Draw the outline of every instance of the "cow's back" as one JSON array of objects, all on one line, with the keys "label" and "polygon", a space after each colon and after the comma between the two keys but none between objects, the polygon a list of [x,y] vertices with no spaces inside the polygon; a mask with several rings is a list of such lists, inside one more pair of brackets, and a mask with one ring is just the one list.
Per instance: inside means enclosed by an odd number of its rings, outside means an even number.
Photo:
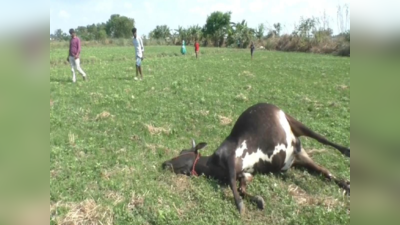
[{"label": "cow's back", "polygon": [[238,166],[246,172],[270,172],[288,169],[293,161],[293,149],[297,139],[293,134],[284,112],[275,105],[264,103],[260,103],[250,107],[241,114],[235,124],[230,134],[227,138],[228,142],[236,143],[236,147],[229,149],[234,152]]}]

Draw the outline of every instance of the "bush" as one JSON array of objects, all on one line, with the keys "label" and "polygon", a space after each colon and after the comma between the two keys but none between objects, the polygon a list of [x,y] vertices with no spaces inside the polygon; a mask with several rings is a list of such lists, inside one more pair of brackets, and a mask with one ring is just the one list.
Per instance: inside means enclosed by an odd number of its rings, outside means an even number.
[{"label": "bush", "polygon": [[334,53],[334,55],[341,56],[346,56],[350,57],[350,43],[345,42],[343,43],[342,43]]}]

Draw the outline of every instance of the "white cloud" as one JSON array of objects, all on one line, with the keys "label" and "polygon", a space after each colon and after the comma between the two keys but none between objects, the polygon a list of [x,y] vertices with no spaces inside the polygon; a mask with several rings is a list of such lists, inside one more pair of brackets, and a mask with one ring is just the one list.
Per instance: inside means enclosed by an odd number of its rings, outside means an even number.
[{"label": "white cloud", "polygon": [[266,10],[268,3],[267,1],[259,0],[255,0],[253,1],[249,3],[248,2],[249,7],[249,11],[253,12],[254,13],[260,12],[264,10]]},{"label": "white cloud", "polygon": [[[224,13],[230,11],[232,12],[232,17],[241,17],[245,11],[244,5],[241,2],[241,0],[233,0],[235,1],[230,1],[227,3],[217,3],[212,5],[212,3],[208,4],[196,4],[201,6],[190,7],[189,12],[200,16],[203,17],[209,16],[212,12],[219,11]],[[198,0],[198,2],[208,1],[206,0]]]},{"label": "white cloud", "polygon": [[102,12],[110,12],[113,8],[113,1],[106,1],[105,0],[97,2],[96,6],[94,7],[95,11]]},{"label": "white cloud", "polygon": [[124,3],[124,8],[127,9],[131,9],[132,8],[132,4],[128,2]]},{"label": "white cloud", "polygon": [[69,18],[70,16],[70,15],[67,11],[63,10],[59,11],[59,12],[58,16],[62,18]]},{"label": "white cloud", "polygon": [[154,8],[155,8],[153,3],[147,2],[147,0],[144,4],[144,6],[148,14],[152,14],[154,12]]}]

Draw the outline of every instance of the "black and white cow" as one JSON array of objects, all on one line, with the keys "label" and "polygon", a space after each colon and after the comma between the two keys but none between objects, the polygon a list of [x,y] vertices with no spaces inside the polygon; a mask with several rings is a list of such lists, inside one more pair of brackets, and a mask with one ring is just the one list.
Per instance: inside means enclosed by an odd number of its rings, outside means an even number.
[{"label": "black and white cow", "polygon": [[[308,155],[302,147],[299,137],[304,136],[310,137],[318,141],[323,144],[332,146],[346,156],[350,157],[350,149],[331,142],[322,136],[316,133],[274,105],[265,103],[260,103],[250,107],[240,115],[229,135],[211,156],[201,156],[198,150],[203,148],[208,144],[202,143],[195,145],[194,141],[191,149],[184,150],[176,157],[163,163],[163,169],[172,169],[176,174],[197,175],[204,175],[228,182],[232,190],[235,199],[236,205],[240,213],[244,213],[244,206],[241,197],[245,197],[256,203],[260,209],[264,208],[264,201],[262,197],[258,196],[253,197],[246,192],[246,182],[251,181],[254,174],[257,173],[265,174],[271,172],[276,172],[285,171],[294,166],[301,166],[323,175],[330,180],[333,180],[350,195],[350,183],[336,178],[325,168],[315,163]],[[235,181],[239,180],[240,184],[238,189]]]}]

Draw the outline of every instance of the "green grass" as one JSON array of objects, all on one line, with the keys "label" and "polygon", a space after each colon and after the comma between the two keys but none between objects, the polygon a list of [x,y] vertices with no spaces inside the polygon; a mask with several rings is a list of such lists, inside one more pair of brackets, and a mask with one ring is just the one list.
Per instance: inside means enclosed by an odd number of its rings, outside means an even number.
[{"label": "green grass", "polygon": [[[196,60],[190,47],[187,56],[181,56],[179,47],[146,47],[145,58],[143,62],[144,80],[140,82],[134,81],[134,47],[100,47],[82,48],[82,67],[88,75],[89,82],[84,83],[78,74],[76,84],[71,82],[71,71],[66,62],[67,49],[51,49],[50,56],[50,215],[52,225],[70,219],[77,221],[80,217],[85,223],[96,222],[121,224],[350,224],[350,198],[344,198],[336,185],[302,170],[293,169],[282,175],[256,175],[254,180],[248,187],[249,193],[263,196],[267,207],[262,211],[245,200],[246,214],[239,217],[230,188],[204,177],[191,177],[179,176],[161,170],[161,163],[177,155],[182,149],[189,148],[191,139],[209,144],[201,154],[210,155],[229,133],[237,117],[248,107],[259,102],[273,103],[311,128],[334,142],[350,147],[350,59],[323,55],[261,51],[256,51],[252,62],[248,50],[201,48],[200,59]],[[315,161],[325,166],[338,177],[350,179],[350,161],[334,149],[322,145],[313,140],[302,138],[304,149],[326,149],[325,152],[313,154]],[[221,123],[221,116],[232,119],[232,123],[225,125]],[[298,187],[297,191],[291,191],[290,187]]]}]

